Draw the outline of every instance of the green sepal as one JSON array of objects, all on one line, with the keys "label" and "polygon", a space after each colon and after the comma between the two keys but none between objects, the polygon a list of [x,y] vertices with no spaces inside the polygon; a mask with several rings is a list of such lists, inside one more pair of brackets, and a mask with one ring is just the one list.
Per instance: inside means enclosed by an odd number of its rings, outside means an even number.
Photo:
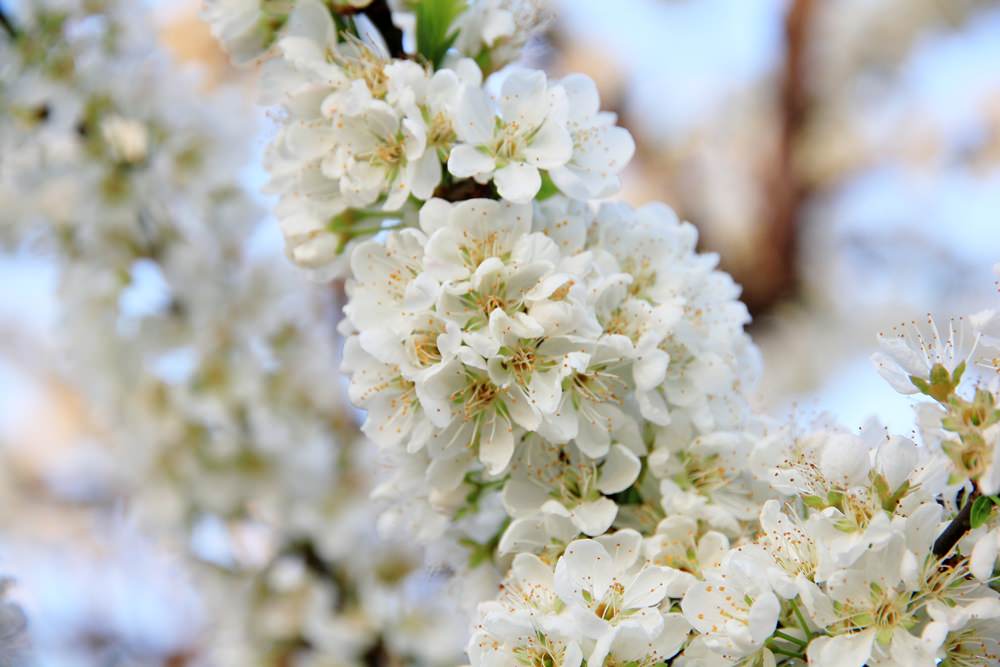
[{"label": "green sepal", "polygon": [[452,28],[453,23],[467,8],[467,0],[421,0],[415,7],[417,52],[423,56],[434,68],[438,68],[458,36],[458,30]]},{"label": "green sepal", "polygon": [[814,495],[806,495],[802,497],[802,501],[808,508],[820,510],[825,509],[828,505],[820,496]]}]

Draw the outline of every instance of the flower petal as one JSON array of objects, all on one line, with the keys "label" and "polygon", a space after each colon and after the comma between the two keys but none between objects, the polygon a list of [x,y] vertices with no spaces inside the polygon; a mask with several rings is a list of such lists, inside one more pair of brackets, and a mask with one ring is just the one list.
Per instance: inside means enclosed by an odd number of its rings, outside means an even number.
[{"label": "flower petal", "polygon": [[516,203],[528,203],[535,197],[541,186],[541,177],[536,167],[523,163],[511,163],[495,172],[494,179],[498,193],[506,200]]}]

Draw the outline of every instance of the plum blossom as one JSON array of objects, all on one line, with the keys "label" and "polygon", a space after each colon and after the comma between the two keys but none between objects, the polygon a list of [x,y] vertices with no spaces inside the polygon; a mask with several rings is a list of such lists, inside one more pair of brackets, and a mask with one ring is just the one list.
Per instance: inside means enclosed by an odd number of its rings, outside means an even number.
[{"label": "plum blossom", "polygon": [[773,632],[780,612],[780,602],[766,579],[759,576],[761,564],[767,566],[767,559],[761,551],[735,551],[729,553],[718,569],[707,572],[704,580],[690,587],[684,596],[681,605],[685,617],[692,626],[704,636],[707,644],[716,652],[731,658],[745,657],[759,651]]},{"label": "plum blossom", "polygon": [[618,175],[632,157],[635,147],[633,139],[628,131],[614,124],[616,119],[614,114],[600,111],[600,102],[595,83],[585,75],[575,74],[562,79],[559,83],[566,92],[568,108],[567,126],[573,141],[574,147],[571,159],[564,165],[551,170],[550,174],[554,183],[568,196],[583,200],[608,196],[618,191],[620,187]]},{"label": "plum blossom", "polygon": [[566,164],[573,154],[573,139],[567,127],[568,101],[564,88],[549,85],[543,72],[517,69],[511,72],[503,79],[498,100],[494,103],[483,89],[465,85],[455,112],[455,128],[459,141],[448,158],[448,170],[457,177],[475,177],[478,182],[493,180],[501,197],[516,203],[527,203],[537,194],[542,183],[539,169],[552,169]]},{"label": "plum blossom", "polygon": [[539,513],[553,514],[569,518],[578,531],[590,536],[602,535],[611,527],[619,508],[608,496],[625,490],[635,482],[641,469],[641,462],[636,452],[622,444],[614,444],[603,461],[594,460],[584,455],[573,445],[554,445],[541,438],[529,436],[529,440],[525,442],[518,459],[511,466],[510,477],[503,487],[503,498],[508,514],[515,519],[531,517]]}]

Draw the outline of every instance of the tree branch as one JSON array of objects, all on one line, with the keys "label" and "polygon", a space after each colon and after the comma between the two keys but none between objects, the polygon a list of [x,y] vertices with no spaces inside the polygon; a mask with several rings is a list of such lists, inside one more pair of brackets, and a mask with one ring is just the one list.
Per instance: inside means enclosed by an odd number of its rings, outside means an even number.
[{"label": "tree branch", "polygon": [[761,241],[758,245],[760,253],[755,279],[747,283],[744,300],[752,313],[765,312],[797,288],[798,228],[810,193],[800,177],[796,163],[796,149],[807,121],[810,107],[807,66],[807,47],[815,6],[814,0],[794,0],[784,18],[785,52],[780,92],[780,124],[775,167],[763,185],[772,209],[766,217]]},{"label": "tree branch", "polygon": [[948,555],[961,538],[971,529],[971,514],[973,505],[980,494],[976,488],[967,496],[965,504],[959,513],[938,537],[934,542],[932,550],[934,555],[939,558],[943,558]]}]

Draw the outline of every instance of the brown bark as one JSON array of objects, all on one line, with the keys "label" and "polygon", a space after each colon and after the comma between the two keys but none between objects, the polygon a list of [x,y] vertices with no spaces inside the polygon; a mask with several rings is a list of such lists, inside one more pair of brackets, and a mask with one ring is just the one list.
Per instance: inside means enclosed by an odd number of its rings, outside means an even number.
[{"label": "brown bark", "polygon": [[775,166],[764,185],[771,211],[766,216],[759,248],[760,256],[756,279],[747,285],[744,299],[752,313],[763,313],[796,291],[798,285],[798,232],[810,193],[808,187],[799,176],[796,161],[796,148],[806,125],[810,107],[807,67],[808,38],[815,7],[815,0],[794,0],[785,18],[785,56],[780,88],[780,121]]}]

